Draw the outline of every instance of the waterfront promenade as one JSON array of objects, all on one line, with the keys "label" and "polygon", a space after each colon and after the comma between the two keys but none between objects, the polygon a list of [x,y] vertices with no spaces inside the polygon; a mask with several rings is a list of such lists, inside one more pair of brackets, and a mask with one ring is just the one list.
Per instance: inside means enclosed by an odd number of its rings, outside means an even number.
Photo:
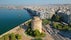
[{"label": "waterfront promenade", "polygon": [[16,33],[17,31],[17,29],[21,28],[19,27],[25,24],[30,21],[32,20],[30,18],[29,20],[21,24],[10,30],[0,35],[0,37],[4,36],[4,35],[12,33]]}]

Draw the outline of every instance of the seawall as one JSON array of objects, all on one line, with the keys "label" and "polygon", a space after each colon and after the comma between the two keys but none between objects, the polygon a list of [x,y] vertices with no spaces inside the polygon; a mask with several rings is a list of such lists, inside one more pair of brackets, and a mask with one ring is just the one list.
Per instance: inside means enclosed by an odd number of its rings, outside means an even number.
[{"label": "seawall", "polygon": [[30,21],[31,21],[31,19],[21,24],[10,30],[6,32],[1,35],[0,34],[0,38],[5,35],[8,34],[15,32],[15,29],[16,31],[19,27],[20,29],[20,26],[25,24]]}]

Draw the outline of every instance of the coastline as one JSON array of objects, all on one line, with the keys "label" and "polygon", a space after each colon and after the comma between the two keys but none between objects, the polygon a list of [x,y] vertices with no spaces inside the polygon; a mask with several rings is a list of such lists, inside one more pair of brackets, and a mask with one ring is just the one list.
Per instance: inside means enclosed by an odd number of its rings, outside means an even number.
[{"label": "coastline", "polygon": [[0,38],[5,35],[8,34],[16,32],[17,29],[21,27],[20,26],[25,24],[30,21],[32,20],[30,19],[25,22],[21,24],[10,30],[0,35]]}]

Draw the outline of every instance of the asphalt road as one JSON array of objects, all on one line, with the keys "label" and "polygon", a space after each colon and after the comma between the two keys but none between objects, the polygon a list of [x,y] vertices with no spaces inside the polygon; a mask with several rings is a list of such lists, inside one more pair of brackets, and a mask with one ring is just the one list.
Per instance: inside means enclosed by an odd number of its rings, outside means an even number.
[{"label": "asphalt road", "polygon": [[44,27],[49,34],[55,39],[53,40],[67,40],[65,38],[58,34],[57,33],[58,31],[57,30],[53,30],[50,26],[51,25],[48,25],[44,26]]}]

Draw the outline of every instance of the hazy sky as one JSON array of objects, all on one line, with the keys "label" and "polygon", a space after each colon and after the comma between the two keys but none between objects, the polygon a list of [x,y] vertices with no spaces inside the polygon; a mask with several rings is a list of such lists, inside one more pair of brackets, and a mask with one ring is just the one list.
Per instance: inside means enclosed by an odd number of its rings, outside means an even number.
[{"label": "hazy sky", "polygon": [[54,4],[71,4],[71,0],[0,0],[0,5],[41,5]]}]

